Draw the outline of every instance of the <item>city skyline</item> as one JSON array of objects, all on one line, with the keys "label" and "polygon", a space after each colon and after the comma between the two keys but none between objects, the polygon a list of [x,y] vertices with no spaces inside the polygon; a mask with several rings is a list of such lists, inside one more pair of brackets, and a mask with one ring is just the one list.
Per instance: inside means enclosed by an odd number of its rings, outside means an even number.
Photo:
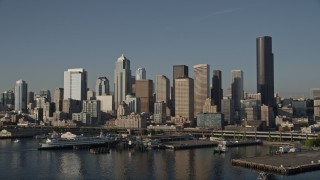
[{"label": "city skyline", "polygon": [[[222,86],[225,91],[231,84],[230,70],[240,69],[245,73],[244,91],[256,92],[255,47],[255,38],[262,36],[271,36],[273,41],[275,91],[286,96],[304,93],[308,98],[310,89],[320,86],[316,79],[320,73],[316,70],[319,65],[319,36],[317,32],[320,26],[318,21],[320,5],[318,1],[301,2],[297,1],[282,1],[258,2],[248,1],[230,3],[222,2],[212,2],[194,3],[189,1],[179,2],[136,3],[129,2],[122,4],[115,2],[110,3],[77,1],[77,3],[67,2],[30,1],[26,2],[0,1],[0,21],[4,28],[0,30],[0,58],[2,62],[0,78],[0,91],[13,90],[15,81],[22,79],[28,82],[28,89],[37,93],[41,89],[49,89],[52,93],[55,88],[63,87],[63,73],[65,69],[81,67],[88,71],[88,88],[94,89],[96,79],[101,76],[106,76],[112,85],[114,63],[117,57],[123,52],[131,61],[131,69],[133,73],[138,67],[145,67],[148,79],[155,80],[156,75],[165,75],[172,78],[172,65],[182,64],[192,67],[196,64],[203,63],[209,64],[212,70],[221,70],[223,78]],[[253,16],[261,11],[262,21]],[[119,14],[119,8],[125,8],[124,14]],[[190,71],[189,77],[193,77],[194,72]],[[267,12],[268,8],[272,8],[273,12]],[[167,13],[162,14],[164,7]],[[57,11],[62,12],[58,16]]]}]

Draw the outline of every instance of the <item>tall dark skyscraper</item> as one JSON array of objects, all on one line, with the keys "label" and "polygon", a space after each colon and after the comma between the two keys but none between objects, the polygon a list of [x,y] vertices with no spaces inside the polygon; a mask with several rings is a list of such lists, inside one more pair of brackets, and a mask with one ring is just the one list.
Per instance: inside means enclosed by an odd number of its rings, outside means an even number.
[{"label": "tall dark skyscraper", "polygon": [[27,104],[32,103],[34,103],[34,92],[30,91],[31,92],[28,92],[27,100]]},{"label": "tall dark skyscraper", "polygon": [[244,94],[243,83],[244,79],[243,72],[242,70],[232,70],[231,73],[232,77],[232,81],[231,88],[232,98],[234,102],[234,109],[235,111],[239,111],[240,109],[240,101],[244,99]]},{"label": "tall dark skyscraper", "polygon": [[221,101],[223,96],[222,83],[222,75],[220,70],[214,70],[213,72],[212,81],[211,98],[216,106],[217,106],[217,111],[220,112],[221,112]]},{"label": "tall dark skyscraper", "polygon": [[[173,68],[173,93],[174,91],[175,85],[174,80],[178,78],[184,77],[188,77],[188,66],[184,65],[174,65]],[[173,94],[172,99],[176,99],[174,97],[174,92]]]},{"label": "tall dark skyscraper", "polygon": [[175,109],[174,111],[175,104],[174,99],[175,101],[175,79],[180,78],[184,78],[188,77],[188,66],[184,65],[174,65],[173,68],[173,88],[171,92],[171,97],[172,103],[171,101],[172,105],[171,103],[172,108],[173,108],[171,112],[173,113],[170,115],[174,116],[175,114]]},{"label": "tall dark skyscraper", "polygon": [[268,36],[264,36],[262,37],[258,37],[256,40],[257,62],[257,92],[262,94],[261,95],[261,104],[264,104],[271,107],[274,107],[274,56],[272,52],[272,38]]}]

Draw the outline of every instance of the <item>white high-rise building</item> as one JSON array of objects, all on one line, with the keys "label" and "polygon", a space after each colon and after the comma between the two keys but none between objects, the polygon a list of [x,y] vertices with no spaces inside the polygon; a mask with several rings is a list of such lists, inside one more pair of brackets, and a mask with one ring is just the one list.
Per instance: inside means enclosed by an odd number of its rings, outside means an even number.
[{"label": "white high-rise building", "polygon": [[126,95],[131,93],[131,77],[130,60],[128,59],[122,54],[117,60],[115,63],[114,82],[114,86],[115,104],[115,108],[117,109],[120,103],[125,100],[126,96]]},{"label": "white high-rise building", "polygon": [[109,95],[110,93],[109,88],[110,90],[109,81],[106,77],[99,77],[96,82],[96,96],[102,96]]},{"label": "white high-rise building", "polygon": [[111,95],[106,95],[102,96],[96,96],[96,99],[100,101],[101,103],[100,102],[101,106],[101,111],[105,113],[111,113],[111,115],[114,111],[114,97]]},{"label": "white high-rise building", "polygon": [[136,80],[145,80],[146,78],[146,72],[145,68],[138,68],[136,71]]},{"label": "white high-rise building", "polygon": [[27,93],[28,87],[27,83],[23,80],[17,80],[15,86],[15,109],[16,111],[27,112]]},{"label": "white high-rise building", "polygon": [[210,77],[209,79],[210,73],[210,66],[207,64],[196,64],[198,65],[194,65],[194,108],[194,115],[196,116],[197,114],[202,112],[206,99],[210,97]]},{"label": "white high-rise building", "polygon": [[232,89],[231,87],[232,93],[232,98],[234,102],[234,106],[236,111],[240,110],[240,100],[243,100],[244,98],[243,81],[243,71],[241,70],[233,70],[231,71],[232,77]]},{"label": "white high-rise building", "polygon": [[68,99],[70,98],[76,100],[86,100],[87,98],[87,72],[82,68],[79,68],[75,69],[68,69],[68,70],[64,72],[64,99]]}]

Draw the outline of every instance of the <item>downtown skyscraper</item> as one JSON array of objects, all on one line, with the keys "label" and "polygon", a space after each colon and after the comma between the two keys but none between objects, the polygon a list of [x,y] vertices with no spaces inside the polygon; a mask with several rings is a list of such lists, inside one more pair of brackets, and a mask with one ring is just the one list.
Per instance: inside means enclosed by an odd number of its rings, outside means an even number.
[{"label": "downtown skyscraper", "polygon": [[64,72],[64,99],[69,99],[78,100],[82,101],[87,99],[87,72],[82,68],[77,68],[75,69],[68,69],[68,70]]},{"label": "downtown skyscraper", "polygon": [[14,109],[15,99],[15,95],[13,91],[11,90],[7,90],[9,91],[3,91],[5,92],[1,93],[0,100],[0,105],[1,103],[0,107],[1,109],[1,105],[3,109],[4,107],[4,110],[10,110]]},{"label": "downtown skyscraper", "polygon": [[220,70],[214,70],[213,72],[212,81],[211,98],[216,106],[217,106],[217,112],[221,112],[221,101],[223,97],[222,82],[222,74]]},{"label": "downtown skyscraper", "polygon": [[170,116],[171,114],[170,94],[170,80],[164,75],[157,75],[156,78],[156,85],[155,87],[156,99],[154,107],[154,116],[155,122],[162,122],[166,119],[165,118],[164,114]]},{"label": "downtown skyscraper", "polygon": [[136,71],[136,76],[135,80],[145,80],[146,78],[146,72],[145,68],[138,68]]},{"label": "downtown skyscraper", "polygon": [[261,93],[261,103],[270,107],[274,107],[274,56],[272,50],[272,38],[268,36],[262,36],[264,37],[259,37],[256,39],[257,71],[257,93]]},{"label": "downtown skyscraper", "polygon": [[41,89],[39,93],[38,95],[37,93],[38,96],[46,98],[48,102],[51,102],[51,94],[50,90],[42,89]]},{"label": "downtown skyscraper", "polygon": [[56,88],[54,91],[54,102],[56,106],[55,111],[56,109],[56,113],[58,111],[62,111],[63,100],[64,90],[63,88]]},{"label": "downtown skyscraper", "polygon": [[156,92],[155,90],[156,96],[156,102],[158,102],[162,101],[168,105],[170,97],[170,80],[164,75],[157,75],[156,78]]},{"label": "downtown skyscraper", "polygon": [[175,92],[174,94],[175,90],[175,79],[182,77],[188,77],[188,66],[184,65],[174,65],[173,68],[173,89],[172,98],[174,101],[175,97],[174,99]]},{"label": "downtown skyscraper", "polygon": [[175,116],[175,79],[179,78],[184,77],[184,78],[189,77],[188,74],[188,66],[184,65],[174,65],[173,68],[173,80],[172,78],[173,83],[173,87],[171,91],[171,106],[172,110],[171,112],[172,114],[170,115]]},{"label": "downtown skyscraper", "polygon": [[320,88],[311,88],[310,91],[310,99],[315,99],[313,100],[317,99],[320,99]]},{"label": "downtown skyscraper", "polygon": [[146,112],[153,113],[154,106],[153,89],[153,81],[151,80],[136,80],[136,97],[140,99],[140,108],[141,112]]},{"label": "downtown skyscraper", "polygon": [[232,83],[231,87],[232,93],[232,98],[234,102],[234,107],[235,111],[239,111],[240,109],[240,100],[243,100],[244,98],[243,80],[243,71],[241,70],[233,70],[231,71],[232,79]]},{"label": "downtown skyscraper", "polygon": [[27,112],[27,95],[28,87],[27,83],[23,80],[17,80],[15,86],[15,111]]},{"label": "downtown skyscraper", "polygon": [[110,89],[109,80],[105,77],[99,77],[96,82],[96,96],[102,96],[109,95],[110,93]]},{"label": "downtown skyscraper", "polygon": [[182,123],[187,123],[192,126],[194,125],[194,81],[192,78],[186,77],[176,78],[175,81],[176,86],[175,91],[176,96],[175,103],[175,116],[178,117],[182,117],[186,119],[186,121]]},{"label": "downtown skyscraper", "polygon": [[115,91],[114,89],[115,99],[115,109],[117,109],[120,103],[125,100],[126,96],[126,95],[130,94],[132,89],[131,84],[131,77],[130,60],[128,59],[122,54],[117,60],[115,63],[114,80],[114,85]]},{"label": "downtown skyscraper", "polygon": [[210,66],[207,64],[196,64],[198,65],[194,65],[194,103],[195,101],[194,109],[194,115],[198,115],[197,114],[202,112],[203,111],[203,107],[207,98],[210,97],[210,82],[209,78],[210,74]]}]

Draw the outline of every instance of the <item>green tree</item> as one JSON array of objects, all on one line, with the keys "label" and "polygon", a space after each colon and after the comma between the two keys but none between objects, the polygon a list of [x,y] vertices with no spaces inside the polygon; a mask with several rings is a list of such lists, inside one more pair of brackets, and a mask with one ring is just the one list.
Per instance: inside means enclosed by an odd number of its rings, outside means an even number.
[{"label": "green tree", "polygon": [[145,129],[143,129],[142,133],[143,135],[147,135],[148,133],[149,132]]},{"label": "green tree", "polygon": [[308,147],[316,147],[320,146],[320,139],[316,138],[318,139],[309,139],[304,142],[304,145]]},{"label": "green tree", "polygon": [[291,129],[287,126],[286,126],[282,128],[282,132],[289,132],[290,130]]},{"label": "green tree", "polygon": [[299,123],[301,127],[308,127],[308,125],[309,127],[308,122],[301,122]]},{"label": "green tree", "polygon": [[155,135],[153,134],[157,134],[156,133],[154,129],[150,129],[146,132],[148,132],[148,134]]}]

